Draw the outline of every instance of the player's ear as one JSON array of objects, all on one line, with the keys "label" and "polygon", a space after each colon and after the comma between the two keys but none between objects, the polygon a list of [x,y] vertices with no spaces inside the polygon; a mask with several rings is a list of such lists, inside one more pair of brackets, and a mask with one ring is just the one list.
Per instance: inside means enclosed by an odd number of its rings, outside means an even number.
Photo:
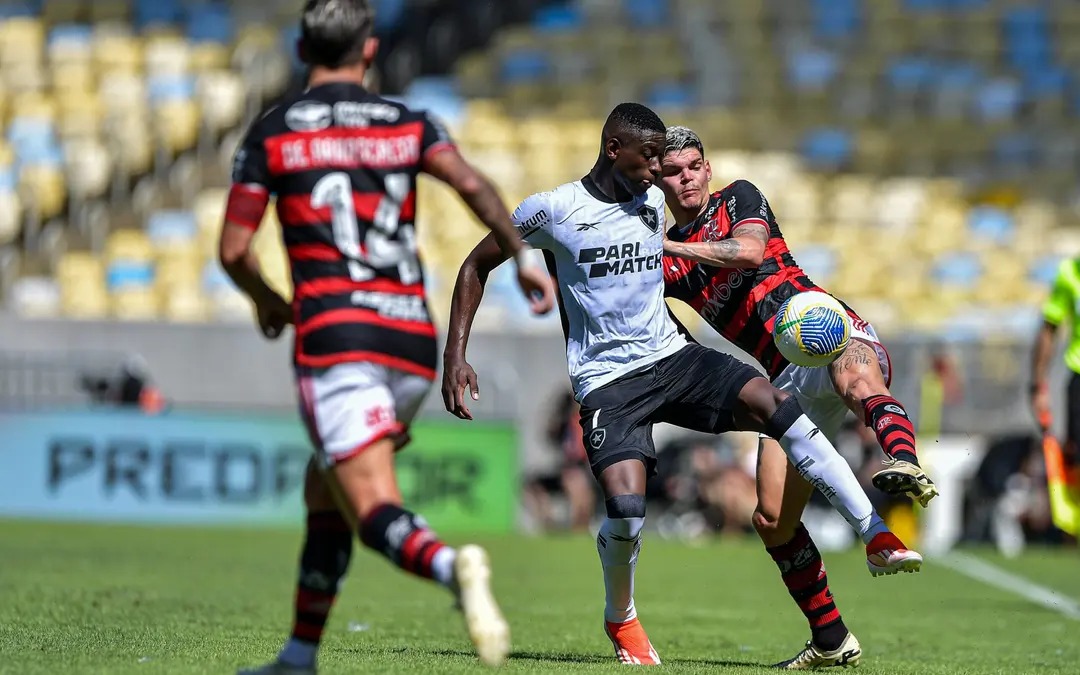
[{"label": "player's ear", "polygon": [[370,37],[365,40],[363,48],[363,60],[366,67],[370,67],[375,60],[379,46],[379,40],[375,37]]},{"label": "player's ear", "polygon": [[609,160],[614,161],[617,157],[622,145],[619,139],[614,136],[610,136],[605,142],[604,147],[605,155]]},{"label": "player's ear", "polygon": [[707,181],[712,181],[713,175],[710,162],[706,159],[704,162],[705,171],[706,173],[706,177]]}]

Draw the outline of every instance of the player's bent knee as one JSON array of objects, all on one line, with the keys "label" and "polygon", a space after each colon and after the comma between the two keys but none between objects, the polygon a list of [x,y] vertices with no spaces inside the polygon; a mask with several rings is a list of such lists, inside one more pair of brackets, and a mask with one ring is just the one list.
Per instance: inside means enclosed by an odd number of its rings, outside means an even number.
[{"label": "player's bent knee", "polygon": [[614,496],[606,500],[605,505],[607,516],[614,519],[639,518],[644,518],[646,513],[646,501],[644,495],[632,494]]},{"label": "player's bent knee", "polygon": [[633,541],[639,537],[644,526],[646,507],[645,497],[641,495],[620,495],[606,500],[605,505],[608,519],[605,523],[604,528],[609,534],[625,541]]}]

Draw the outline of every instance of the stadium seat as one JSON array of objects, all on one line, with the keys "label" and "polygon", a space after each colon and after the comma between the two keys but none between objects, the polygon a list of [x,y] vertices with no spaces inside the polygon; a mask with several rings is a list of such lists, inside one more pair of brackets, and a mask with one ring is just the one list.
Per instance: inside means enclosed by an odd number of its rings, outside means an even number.
[{"label": "stadium seat", "polygon": [[58,284],[54,279],[47,277],[25,277],[16,281],[10,292],[10,300],[12,309],[20,316],[33,319],[54,318],[61,314],[61,294]]}]

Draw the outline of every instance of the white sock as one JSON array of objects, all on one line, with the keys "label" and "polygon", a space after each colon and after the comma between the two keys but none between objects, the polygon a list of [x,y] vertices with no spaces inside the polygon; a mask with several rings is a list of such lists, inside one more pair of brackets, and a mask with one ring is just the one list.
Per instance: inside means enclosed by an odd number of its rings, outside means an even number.
[{"label": "white sock", "polygon": [[605,620],[614,623],[622,623],[633,619],[637,616],[633,598],[634,588],[634,574],[641,541],[640,535],[644,522],[644,518],[606,518],[601,526],[597,538],[597,549],[602,563],[606,595]]},{"label": "white sock", "polygon": [[446,546],[437,552],[432,559],[431,566],[433,579],[438,583],[447,587],[451,587],[454,582],[454,565],[457,555],[456,549]]},{"label": "white sock", "polygon": [[874,509],[847,462],[812,421],[804,414],[796,419],[779,441],[789,458],[800,474],[826,496],[832,505],[847,521],[865,543],[869,543],[877,534],[889,531],[884,522]]},{"label": "white sock", "polygon": [[278,659],[281,662],[291,666],[305,668],[314,666],[318,649],[318,644],[307,642],[290,637],[279,654]]}]

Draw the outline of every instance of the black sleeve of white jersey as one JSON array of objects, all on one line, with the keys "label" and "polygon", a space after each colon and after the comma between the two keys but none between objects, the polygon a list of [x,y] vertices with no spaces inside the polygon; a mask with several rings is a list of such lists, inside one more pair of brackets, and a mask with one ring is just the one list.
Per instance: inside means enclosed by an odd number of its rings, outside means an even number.
[{"label": "black sleeve of white jersey", "polygon": [[746,180],[738,180],[732,184],[728,190],[728,196],[725,205],[732,229],[741,224],[757,223],[770,228],[770,207],[763,193],[753,184]]},{"label": "black sleeve of white jersey", "polygon": [[236,185],[258,185],[270,190],[270,175],[265,144],[266,137],[265,124],[265,115],[252,124],[235,154],[232,169],[232,183]]},{"label": "black sleeve of white jersey", "polygon": [[422,154],[426,157],[445,149],[454,149],[456,145],[446,128],[438,118],[428,113],[422,113],[423,133],[421,143]]}]

